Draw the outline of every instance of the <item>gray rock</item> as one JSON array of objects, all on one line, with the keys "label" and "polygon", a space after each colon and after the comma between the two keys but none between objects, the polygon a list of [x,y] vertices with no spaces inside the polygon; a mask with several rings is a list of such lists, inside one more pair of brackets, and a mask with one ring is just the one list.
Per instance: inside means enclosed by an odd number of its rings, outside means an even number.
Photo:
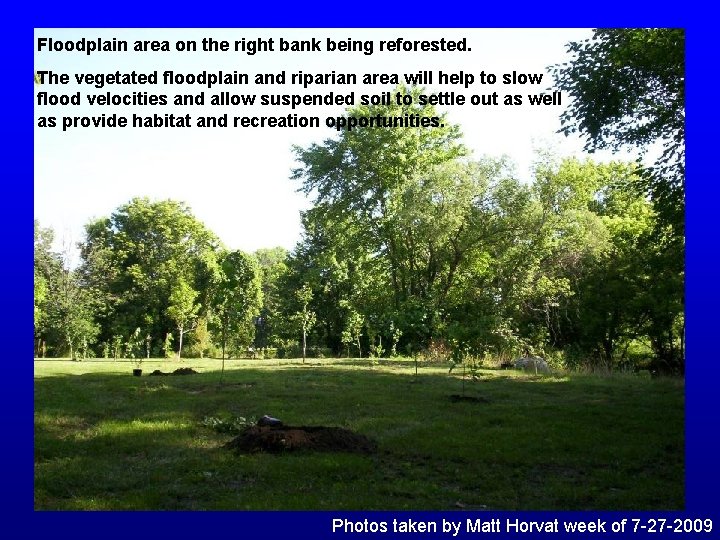
[{"label": "gray rock", "polygon": [[282,421],[276,418],[267,415],[263,415],[257,422],[257,426],[281,426],[283,425]]},{"label": "gray rock", "polygon": [[529,373],[548,374],[551,372],[547,363],[543,358],[537,357],[523,357],[515,360],[515,369],[522,370]]}]

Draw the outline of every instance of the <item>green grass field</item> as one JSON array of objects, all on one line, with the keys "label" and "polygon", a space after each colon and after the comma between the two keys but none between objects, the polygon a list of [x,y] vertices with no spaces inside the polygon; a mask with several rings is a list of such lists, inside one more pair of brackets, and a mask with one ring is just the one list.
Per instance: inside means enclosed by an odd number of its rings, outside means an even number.
[{"label": "green grass field", "polygon": [[[447,374],[447,365],[421,366],[417,377],[411,361],[389,360],[372,367],[367,360],[310,360],[303,367],[299,360],[228,360],[223,385],[220,385],[220,361],[190,359],[181,361],[145,361],[141,378],[131,376],[132,362],[35,360],[35,509],[291,509],[314,510],[349,509],[558,509],[680,509],[684,507],[684,386],[681,380],[579,375],[536,377],[512,371],[484,370],[477,381],[466,382],[465,394],[485,398],[487,403],[452,402],[449,395],[461,393],[460,374]],[[222,446],[233,437],[203,426],[204,418],[258,418],[266,413],[293,425],[328,425],[348,428],[375,439],[379,448],[377,454],[302,453],[234,455]],[[153,369],[171,370],[191,366],[201,374],[181,377],[147,377]]]}]

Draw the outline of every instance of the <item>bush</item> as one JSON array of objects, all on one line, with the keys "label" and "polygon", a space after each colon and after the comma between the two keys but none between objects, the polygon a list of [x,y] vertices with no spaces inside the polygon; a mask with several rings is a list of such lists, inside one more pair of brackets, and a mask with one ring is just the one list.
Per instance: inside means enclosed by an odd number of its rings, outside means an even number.
[{"label": "bush", "polygon": [[553,371],[565,369],[567,365],[564,351],[560,350],[551,350],[546,352],[543,357],[549,366]]},{"label": "bush", "polygon": [[[286,359],[293,358],[297,358],[302,356],[302,348],[296,343],[291,343],[289,344],[285,344],[277,348],[276,357]],[[310,351],[310,349],[307,350]]]},{"label": "bush", "polygon": [[244,417],[236,417],[228,416],[221,418],[220,417],[206,416],[201,423],[202,425],[211,429],[219,433],[236,435],[238,434],[248,427],[256,424],[256,420],[253,418],[248,419]]},{"label": "bush", "polygon": [[222,354],[222,349],[213,344],[206,345],[203,349],[202,344],[196,342],[185,348],[183,346],[183,356],[187,358],[220,358]]},{"label": "bush", "polygon": [[[302,347],[299,345],[294,343],[288,345],[280,346],[275,349],[270,349],[275,351],[274,356],[270,357],[266,356],[266,358],[276,358],[281,359],[302,358]],[[333,352],[331,348],[313,346],[306,349],[306,358],[320,358],[333,357]]]},{"label": "bush", "polygon": [[309,357],[316,358],[325,358],[333,356],[333,352],[331,348],[321,347],[314,347],[309,350],[313,355],[308,354]]},{"label": "bush", "polygon": [[437,362],[444,362],[449,361],[452,355],[452,350],[446,340],[442,339],[432,339],[427,348],[422,354],[422,359],[426,361]]}]

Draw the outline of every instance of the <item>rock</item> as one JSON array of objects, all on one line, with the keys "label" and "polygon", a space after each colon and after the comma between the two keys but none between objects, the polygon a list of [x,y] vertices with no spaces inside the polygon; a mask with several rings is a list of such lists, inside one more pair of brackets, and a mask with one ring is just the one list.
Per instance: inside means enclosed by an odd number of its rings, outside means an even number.
[{"label": "rock", "polygon": [[262,427],[263,426],[269,426],[273,427],[282,426],[282,421],[276,418],[266,415],[265,415],[258,419],[257,425]]},{"label": "rock", "polygon": [[551,372],[547,363],[543,358],[537,357],[524,357],[515,360],[515,368],[529,373],[548,374]]}]

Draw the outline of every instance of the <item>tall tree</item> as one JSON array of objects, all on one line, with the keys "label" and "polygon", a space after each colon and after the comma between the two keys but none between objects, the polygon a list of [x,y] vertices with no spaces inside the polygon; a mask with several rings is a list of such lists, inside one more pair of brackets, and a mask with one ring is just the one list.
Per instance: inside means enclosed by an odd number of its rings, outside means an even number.
[{"label": "tall tree", "polygon": [[56,356],[67,353],[71,358],[76,359],[79,351],[86,355],[89,346],[95,342],[99,329],[95,321],[95,301],[92,291],[86,288],[80,274],[74,269],[70,259],[71,246],[67,245],[61,254],[52,251],[54,236],[52,229],[42,228],[36,219],[34,226],[34,313],[35,335],[37,339],[36,354],[44,356],[48,348]]},{"label": "tall tree", "polygon": [[178,338],[179,342],[177,356],[179,360],[182,354],[183,340],[184,334],[195,329],[191,324],[196,317],[200,306],[195,303],[197,298],[198,294],[182,277],[173,285],[172,291],[170,295],[167,313],[171,320],[175,322],[178,332]]},{"label": "tall tree", "polygon": [[81,245],[82,264],[80,270],[87,285],[97,291],[104,311],[100,311],[99,321],[102,327],[102,339],[109,342],[113,335],[129,335],[138,326],[155,341],[157,353],[166,334],[176,326],[168,313],[171,295],[182,281],[198,292],[199,313],[204,313],[208,307],[207,292],[213,269],[216,265],[213,261],[220,244],[216,236],[194,217],[187,205],[172,200],[152,201],[146,198],[136,198],[116,210],[110,217],[93,221],[86,226],[86,239]]},{"label": "tall tree", "polygon": [[48,323],[50,330],[61,336],[69,356],[75,361],[79,350],[85,355],[88,351],[88,346],[94,343],[99,332],[99,328],[95,321],[94,304],[90,290],[84,287],[79,274],[71,268],[67,256],[63,260],[63,265],[59,273],[55,274],[49,285],[48,296]]},{"label": "tall tree", "polygon": [[302,335],[302,362],[305,364],[307,347],[307,335],[316,322],[316,313],[308,308],[313,297],[312,289],[308,284],[304,284],[300,289],[296,291],[296,296],[302,308],[296,314],[296,318],[299,324]]},{"label": "tall tree", "polygon": [[52,245],[54,237],[52,229],[41,227],[39,222],[35,219],[34,224],[34,326],[36,342],[36,354],[42,356],[46,348],[46,341],[48,337],[48,312],[49,290],[52,283],[58,280],[62,269],[62,263],[59,255],[52,252]]},{"label": "tall tree", "polygon": [[[412,97],[412,103],[354,107],[347,112],[348,116],[382,117],[402,117],[416,115],[423,118],[441,117],[440,127],[363,128],[344,132],[338,138],[294,150],[301,165],[294,173],[294,178],[302,181],[302,192],[315,195],[315,207],[305,215],[306,235],[311,242],[328,244],[330,256],[337,261],[347,261],[347,272],[362,280],[370,276],[368,291],[374,286],[379,289],[380,295],[366,295],[353,283],[354,294],[366,297],[351,303],[362,310],[365,318],[379,319],[384,318],[369,311],[405,311],[404,304],[413,303],[426,323],[414,331],[402,329],[409,336],[420,332],[427,336],[434,322],[431,296],[443,277],[436,269],[436,254],[421,245],[430,237],[418,229],[417,219],[424,218],[418,200],[432,201],[434,180],[440,167],[464,155],[466,150],[459,142],[459,128],[448,122],[429,105],[420,105],[418,98],[422,89],[399,87],[397,91]],[[329,260],[340,276],[343,263],[336,265]],[[348,321],[343,321],[336,329],[339,334]],[[392,317],[385,317],[387,330]],[[420,321],[407,321],[409,326]]]},{"label": "tall tree", "polygon": [[37,334],[43,319],[43,307],[45,303],[47,295],[47,288],[48,290],[47,282],[43,275],[36,269],[34,271],[34,327]]},{"label": "tall tree", "polygon": [[281,246],[269,249],[259,249],[254,254],[259,264],[261,275],[263,302],[260,314],[256,321],[255,347],[262,348],[272,345],[276,338],[282,324],[280,313],[282,301],[281,281],[288,270],[287,263],[289,252]]},{"label": "tall tree", "polygon": [[568,48],[573,57],[569,63],[554,66],[553,71],[557,86],[568,93],[573,99],[569,108],[561,117],[565,133],[579,132],[587,136],[586,150],[632,146],[644,153],[655,143],[662,144],[663,153],[647,171],[645,186],[655,202],[661,218],[678,229],[678,237],[683,235],[684,182],[685,172],[685,84],[684,29],[595,29],[592,39],[568,44]]},{"label": "tall tree", "polygon": [[553,67],[557,85],[573,97],[572,104],[562,117],[564,133],[579,132],[589,137],[585,149],[631,147],[639,149],[642,157],[660,144],[662,151],[652,164],[643,170],[638,185],[651,198],[656,216],[652,240],[644,241],[645,253],[656,253],[655,261],[666,273],[650,283],[661,288],[666,285],[667,311],[663,318],[656,309],[654,320],[662,327],[665,338],[656,340],[656,351],[667,351],[662,355],[675,357],[669,364],[683,365],[685,361],[675,355],[679,348],[658,345],[675,343],[678,333],[682,344],[683,327],[671,332],[678,308],[681,314],[684,304],[682,281],[684,274],[685,99],[685,37],[683,29],[601,29],[594,32],[592,39],[568,45],[573,58],[569,63]]},{"label": "tall tree", "polygon": [[258,313],[262,304],[262,295],[260,271],[256,259],[252,256],[238,250],[221,254],[219,258],[221,272],[217,283],[214,288],[212,307],[215,323],[220,335],[223,361],[222,368],[224,373],[224,362],[228,343],[233,337],[243,339],[247,344],[252,343],[253,319]]},{"label": "tall tree", "polygon": [[351,305],[365,312],[374,311],[387,312],[382,306],[393,297],[387,283],[387,275],[384,263],[379,257],[373,257],[365,247],[358,245],[357,225],[350,220],[333,219],[326,215],[322,208],[316,207],[304,213],[301,217],[305,236],[287,260],[288,270],[279,282],[279,288],[282,292],[280,305],[285,320],[292,320],[293,324],[279,329],[286,344],[297,342],[298,328],[296,317],[302,306],[295,293],[304,286],[309,286],[312,290],[311,310],[320,316],[311,331],[317,340],[337,353],[342,350],[342,332],[347,323],[348,311],[344,305]]}]

